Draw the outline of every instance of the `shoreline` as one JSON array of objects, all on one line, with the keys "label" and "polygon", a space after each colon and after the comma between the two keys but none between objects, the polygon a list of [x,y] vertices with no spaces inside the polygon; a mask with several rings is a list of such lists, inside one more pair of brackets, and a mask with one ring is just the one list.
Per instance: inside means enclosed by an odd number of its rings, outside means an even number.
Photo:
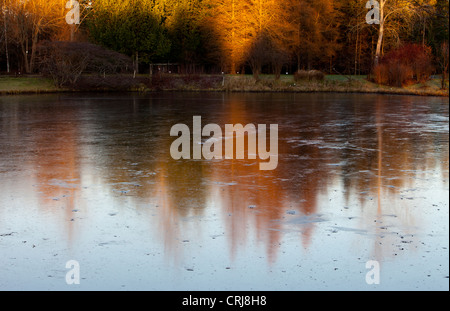
[{"label": "shoreline", "polygon": [[[178,85],[177,87],[166,87],[150,88],[145,85],[139,84],[127,89],[107,88],[95,88],[77,89],[59,88],[54,85],[51,79],[38,76],[10,77],[0,76],[0,96],[15,95],[32,95],[47,94],[70,93],[113,93],[124,92],[144,94],[158,92],[211,92],[234,93],[317,93],[362,94],[396,95],[411,96],[442,97],[449,97],[449,89],[442,90],[437,86],[441,79],[432,79],[423,84],[418,84],[406,87],[392,87],[375,84],[364,79],[363,76],[346,81],[339,75],[340,80],[336,79],[336,76],[327,76],[326,80],[322,82],[296,82],[283,75],[281,80],[272,80],[268,78],[263,78],[257,82],[249,75],[245,76],[226,76],[227,84],[214,87],[203,87],[187,83]],[[174,80],[178,77],[174,75],[170,78]]]}]

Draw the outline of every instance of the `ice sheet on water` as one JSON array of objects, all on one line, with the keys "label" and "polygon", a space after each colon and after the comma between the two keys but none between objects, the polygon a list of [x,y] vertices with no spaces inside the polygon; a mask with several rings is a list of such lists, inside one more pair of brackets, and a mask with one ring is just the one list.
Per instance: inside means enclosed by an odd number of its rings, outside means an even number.
[{"label": "ice sheet on water", "polygon": [[333,232],[345,231],[349,232],[353,232],[361,234],[366,233],[367,233],[367,230],[354,228],[344,227],[337,226],[333,226]]},{"label": "ice sheet on water", "polygon": [[324,218],[322,214],[312,214],[310,215],[303,215],[290,218],[289,219],[289,220],[285,222],[288,224],[298,225],[296,224],[308,224],[313,223],[324,222],[328,220]]},{"label": "ice sheet on water", "polygon": [[79,187],[79,184],[77,182],[80,180],[76,179],[66,180],[62,180],[52,179],[49,183],[49,185],[54,186],[58,186],[64,188],[75,188]]}]

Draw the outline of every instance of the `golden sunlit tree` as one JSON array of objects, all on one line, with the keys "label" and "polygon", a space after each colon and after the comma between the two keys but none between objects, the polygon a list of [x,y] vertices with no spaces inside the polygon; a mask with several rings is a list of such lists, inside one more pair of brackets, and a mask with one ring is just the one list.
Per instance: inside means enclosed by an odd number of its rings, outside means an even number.
[{"label": "golden sunlit tree", "polygon": [[285,2],[280,0],[251,0],[248,5],[249,11],[248,17],[249,23],[248,32],[251,39],[250,45],[247,49],[247,61],[252,69],[254,77],[258,80],[258,76],[261,72],[263,66],[269,66],[277,79],[279,78],[282,67],[288,60],[288,51],[281,40],[285,18],[283,14]]},{"label": "golden sunlit tree", "polygon": [[215,35],[218,39],[220,47],[220,61],[222,66],[222,70],[233,74],[237,72],[237,70],[244,62],[244,55],[246,47],[248,43],[248,23],[246,15],[248,11],[244,2],[240,0],[210,0],[209,21],[214,28]]},{"label": "golden sunlit tree", "polygon": [[36,58],[36,50],[39,40],[51,38],[56,32],[67,25],[65,21],[66,10],[65,5],[67,1],[63,0],[25,0],[21,1],[13,0],[4,0],[4,9],[8,10],[9,22],[9,27],[14,38],[20,48],[24,68],[27,73],[33,72]]},{"label": "golden sunlit tree", "polygon": [[260,66],[261,60],[255,58],[253,51],[264,42],[268,40],[272,41],[272,46],[277,47],[276,41],[278,28],[284,23],[281,13],[284,3],[280,0],[210,0],[210,6],[209,15],[210,21],[213,26],[220,45],[222,66],[227,72],[234,73],[239,72],[239,68],[249,61],[252,69],[260,70]]},{"label": "golden sunlit tree", "polygon": [[339,36],[338,29],[338,19],[340,15],[336,9],[337,7],[336,1],[320,0],[287,0],[283,2],[281,13],[283,22],[278,25],[276,34],[279,36],[279,41],[294,55],[299,69],[304,65],[311,69],[313,61],[321,59],[325,60],[335,55],[338,48],[337,40]]},{"label": "golden sunlit tree", "polygon": [[280,18],[280,11],[283,6],[284,2],[279,0],[249,0],[247,5],[248,11],[247,19],[249,22],[250,30],[254,38],[259,34],[266,33],[270,36],[276,32],[276,27],[283,22]]}]

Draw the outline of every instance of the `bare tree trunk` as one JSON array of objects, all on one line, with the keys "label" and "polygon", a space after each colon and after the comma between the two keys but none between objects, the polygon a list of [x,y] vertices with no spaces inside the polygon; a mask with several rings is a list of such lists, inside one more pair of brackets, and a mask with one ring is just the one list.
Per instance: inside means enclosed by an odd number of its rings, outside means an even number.
[{"label": "bare tree trunk", "polygon": [[384,7],[386,0],[381,0],[380,3],[380,17],[379,32],[377,44],[376,49],[374,65],[378,65],[382,52],[382,48],[384,32],[384,21],[385,23],[384,14]]},{"label": "bare tree trunk", "polygon": [[35,25],[31,38],[31,50],[30,52],[29,45],[29,39],[26,30],[22,30],[21,39],[21,47],[24,60],[25,70],[25,72],[29,74],[33,72],[34,66],[34,62],[37,43],[40,30],[40,22],[39,22]]},{"label": "bare tree trunk", "polygon": [[231,65],[230,73],[232,74],[236,74],[236,64],[234,60],[232,60]]},{"label": "bare tree trunk", "polygon": [[10,65],[9,58],[8,43],[7,26],[7,20],[6,13],[4,10],[4,25],[5,43],[6,61],[7,69],[7,73],[10,73]]},{"label": "bare tree trunk", "polygon": [[28,73],[32,73],[34,69],[34,64],[36,51],[40,29],[40,22],[38,22],[35,29],[32,40],[32,47],[29,65],[29,68],[30,72]]},{"label": "bare tree trunk", "polygon": [[29,73],[30,69],[28,57],[29,50],[28,52],[28,38],[26,38],[26,41],[21,44],[22,51],[24,62],[25,72],[28,73]]},{"label": "bare tree trunk", "polygon": [[232,44],[231,57],[231,74],[236,74],[236,61],[235,56],[236,58],[235,50],[236,46],[235,37],[235,1],[233,0],[232,3],[232,35],[231,40]]},{"label": "bare tree trunk", "polygon": [[70,27],[70,41],[73,42],[75,38],[75,26],[76,28],[75,24],[71,24]]},{"label": "bare tree trunk", "polygon": [[354,71],[354,75],[358,74],[357,73],[357,65],[358,57],[357,59],[358,55],[358,48],[359,32],[359,28],[357,24],[357,32],[356,36],[357,36],[356,40],[355,49],[355,58],[354,62],[355,64]]},{"label": "bare tree trunk", "polygon": [[139,71],[139,55],[137,50],[135,53],[135,62],[133,78],[135,78]]},{"label": "bare tree trunk", "polygon": [[441,46],[440,51],[440,64],[442,69],[441,84],[441,88],[445,90],[445,83],[447,78],[449,67],[449,46],[448,42],[444,42]]},{"label": "bare tree trunk", "polygon": [[422,40],[422,45],[425,46],[425,41],[426,25],[426,17],[422,17],[424,18],[423,25]]},{"label": "bare tree trunk", "polygon": [[332,74],[332,62],[333,56],[330,56],[329,69],[329,74]]},{"label": "bare tree trunk", "polygon": [[358,75],[361,75],[361,58],[362,44],[362,40],[359,40],[358,58]]},{"label": "bare tree trunk", "polygon": [[136,73],[139,74],[139,54],[137,50],[136,53]]}]

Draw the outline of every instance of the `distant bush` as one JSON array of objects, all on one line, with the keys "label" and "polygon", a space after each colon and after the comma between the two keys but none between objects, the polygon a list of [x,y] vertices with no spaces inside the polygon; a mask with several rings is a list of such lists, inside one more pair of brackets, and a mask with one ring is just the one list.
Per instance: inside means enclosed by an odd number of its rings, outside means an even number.
[{"label": "distant bush", "polygon": [[321,81],[323,81],[325,78],[325,74],[323,72],[316,70],[312,70],[310,71],[309,72],[310,80]]},{"label": "distant bush", "polygon": [[205,75],[191,74],[183,75],[173,74],[157,73],[153,74],[148,85],[147,85],[150,89],[159,90],[195,90],[214,89],[222,86],[223,76],[215,75]]},{"label": "distant bush", "polygon": [[166,74],[164,73],[159,73],[159,72],[152,75],[149,81],[149,83],[148,87],[155,90],[174,89],[176,88],[175,81],[173,78],[173,75]]},{"label": "distant bush", "polygon": [[308,71],[302,70],[298,70],[298,71],[294,73],[294,80],[297,81],[302,81],[309,80],[309,76]]},{"label": "distant bush", "polygon": [[307,71],[303,70],[298,70],[298,71],[294,73],[294,77],[295,81],[324,81],[325,77],[325,75],[323,72],[316,70],[311,70]]},{"label": "distant bush", "polygon": [[94,44],[83,42],[72,42],[44,41],[38,48],[38,60],[40,67],[40,71],[45,75],[52,77],[58,87],[69,86],[75,86],[82,74],[87,72],[96,73],[100,75],[113,74],[124,72],[129,68],[132,68],[132,62],[127,56],[104,48]]},{"label": "distant bush", "polygon": [[444,89],[446,88],[446,81],[448,81],[449,71],[449,46],[448,42],[443,42],[440,47],[439,51],[438,52],[437,63],[441,70],[441,88]]},{"label": "distant bush", "polygon": [[372,74],[373,81],[379,84],[400,87],[406,84],[418,82],[424,82],[428,80],[433,72],[431,48],[423,45],[409,43],[402,46],[389,52],[383,57],[378,65],[374,67]]},{"label": "distant bush", "polygon": [[148,77],[137,77],[133,78],[133,75],[129,74],[115,74],[113,75],[83,75],[77,80],[75,84],[71,86],[73,89],[80,90],[104,90],[125,91],[140,90],[144,88],[148,82]]}]

